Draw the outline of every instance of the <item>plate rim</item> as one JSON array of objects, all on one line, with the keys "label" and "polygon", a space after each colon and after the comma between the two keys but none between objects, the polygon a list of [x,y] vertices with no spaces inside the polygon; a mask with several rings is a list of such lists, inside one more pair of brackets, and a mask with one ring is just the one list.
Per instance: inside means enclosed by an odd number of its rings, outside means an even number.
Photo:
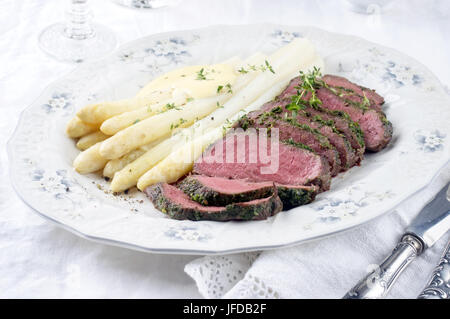
[{"label": "plate rim", "polygon": [[[281,248],[292,247],[300,244],[330,237],[348,231],[394,211],[403,202],[421,191],[431,184],[444,168],[450,164],[450,158],[436,171],[434,175],[424,181],[416,190],[400,197],[391,207],[379,213],[374,214],[363,220],[356,220],[347,224],[336,230],[322,234],[318,234],[305,239],[294,240],[289,242],[270,245],[247,246],[243,247],[228,249],[212,249],[204,250],[200,249],[160,248],[151,248],[149,247],[103,237],[98,237],[79,230],[40,211],[32,206],[21,191],[13,177],[13,167],[12,163],[13,157],[12,146],[24,117],[24,113],[34,106],[38,100],[42,98],[50,88],[56,85],[63,79],[84,69],[108,59],[121,50],[134,44],[156,36],[166,36],[183,32],[196,32],[208,29],[221,28],[231,28],[262,27],[269,26],[282,28],[303,28],[351,38],[388,49],[396,53],[407,57],[412,61],[426,70],[433,79],[445,93],[445,87],[438,77],[425,65],[411,56],[391,47],[379,44],[354,35],[330,31],[313,26],[305,25],[287,25],[268,23],[257,23],[253,24],[231,25],[222,24],[196,28],[177,30],[152,34],[129,41],[117,46],[115,50],[101,59],[84,63],[75,67],[70,71],[49,83],[35,99],[26,107],[20,113],[16,125],[13,132],[7,142],[7,150],[9,178],[14,190],[20,199],[36,214],[56,225],[82,238],[95,242],[138,251],[150,253],[182,255],[211,255],[228,254],[255,251],[271,250]],[[450,97],[446,96],[446,97],[450,103]]]}]

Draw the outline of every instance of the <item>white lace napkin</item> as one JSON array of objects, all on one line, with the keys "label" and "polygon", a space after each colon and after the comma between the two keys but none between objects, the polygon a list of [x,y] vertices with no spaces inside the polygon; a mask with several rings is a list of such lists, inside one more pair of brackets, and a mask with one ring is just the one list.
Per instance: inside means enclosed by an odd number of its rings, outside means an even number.
[{"label": "white lace napkin", "polygon": [[[332,237],[308,243],[295,247],[270,251],[219,256],[208,256],[196,259],[185,266],[185,272],[194,279],[201,294],[206,298],[341,298],[360,279],[370,271],[388,255],[395,246],[407,225],[420,210],[450,179],[450,165],[448,165],[428,188],[419,192],[396,208],[394,212],[385,215],[367,224]],[[434,246],[413,262],[401,276],[389,294],[387,298],[416,298],[426,284],[433,268],[437,265],[440,255],[449,239],[448,234]]]}]

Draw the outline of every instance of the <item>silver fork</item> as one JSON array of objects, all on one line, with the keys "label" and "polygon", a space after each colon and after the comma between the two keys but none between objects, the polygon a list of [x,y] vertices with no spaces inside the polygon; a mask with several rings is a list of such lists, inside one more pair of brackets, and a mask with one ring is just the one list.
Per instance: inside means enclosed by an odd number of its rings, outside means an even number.
[{"label": "silver fork", "polygon": [[439,264],[434,270],[431,278],[421,294],[417,297],[420,299],[450,299],[450,241],[449,241],[440,260]]}]

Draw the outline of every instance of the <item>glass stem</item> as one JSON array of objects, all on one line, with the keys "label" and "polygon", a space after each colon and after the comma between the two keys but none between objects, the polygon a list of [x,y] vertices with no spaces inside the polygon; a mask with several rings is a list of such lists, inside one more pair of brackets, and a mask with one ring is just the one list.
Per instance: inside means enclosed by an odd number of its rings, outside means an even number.
[{"label": "glass stem", "polygon": [[71,0],[70,5],[66,13],[66,26],[64,32],[66,36],[72,39],[81,40],[89,38],[95,36],[94,30],[91,23],[92,17],[92,13],[88,4],[88,0]]}]

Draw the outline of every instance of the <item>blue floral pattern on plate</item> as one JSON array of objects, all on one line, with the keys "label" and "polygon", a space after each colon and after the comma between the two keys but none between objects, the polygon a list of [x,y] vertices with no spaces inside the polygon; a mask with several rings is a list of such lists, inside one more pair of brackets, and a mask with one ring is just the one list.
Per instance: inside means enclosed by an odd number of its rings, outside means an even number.
[{"label": "blue floral pattern on plate", "polygon": [[341,192],[339,198],[333,197],[327,197],[311,205],[312,207],[319,215],[316,219],[313,224],[318,223],[335,223],[345,219],[356,217],[362,209],[377,201],[379,203],[388,199],[395,198],[396,194],[389,189],[381,192],[365,191],[364,185],[352,185]]},{"label": "blue floral pattern on plate", "polygon": [[188,241],[195,241],[206,242],[212,237],[210,234],[204,233],[198,229],[198,227],[192,225],[192,226],[171,227],[164,233],[167,237],[175,240]]},{"label": "blue floral pattern on plate", "polygon": [[270,35],[273,39],[273,43],[278,46],[281,46],[290,43],[293,39],[297,38],[302,37],[301,33],[299,32],[292,32],[280,29],[277,29],[273,31],[274,32]]},{"label": "blue floral pattern on plate", "polygon": [[415,138],[420,146],[420,149],[426,152],[433,152],[443,150],[444,146],[444,141],[447,135],[442,133],[438,130],[419,130],[414,133]]},{"label": "blue floral pattern on plate", "polygon": [[135,64],[139,64],[142,72],[149,72],[152,74],[162,73],[165,66],[173,66],[184,62],[193,55],[189,52],[189,47],[194,44],[199,40],[199,35],[193,34],[192,36],[184,38],[180,37],[170,37],[166,39],[157,40],[151,45],[140,48],[128,49],[122,52],[119,52],[117,56],[120,61],[130,65]]},{"label": "blue floral pattern on plate", "polygon": [[55,92],[49,100],[44,104],[42,106],[47,113],[55,112],[59,110],[65,110],[71,106],[71,97],[70,93],[61,93]]}]

